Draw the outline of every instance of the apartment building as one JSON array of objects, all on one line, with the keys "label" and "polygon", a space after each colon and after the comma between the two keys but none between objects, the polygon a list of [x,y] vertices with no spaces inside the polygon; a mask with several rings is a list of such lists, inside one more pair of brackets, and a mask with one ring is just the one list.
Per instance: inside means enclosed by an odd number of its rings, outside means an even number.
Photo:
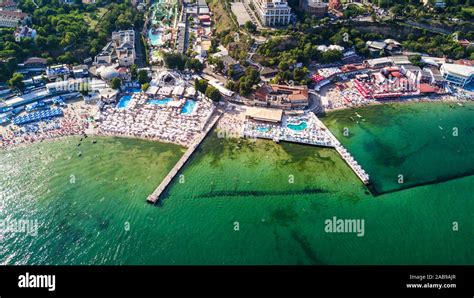
[{"label": "apartment building", "polygon": [[317,17],[323,17],[327,14],[328,10],[328,4],[324,2],[321,0],[300,0],[299,5],[300,10],[305,12],[306,14],[311,15]]},{"label": "apartment building", "polygon": [[257,15],[264,26],[277,26],[288,25],[290,21],[291,9],[288,4],[286,0],[253,0],[254,7]]},{"label": "apartment building", "polygon": [[451,64],[446,63],[441,66],[440,71],[445,80],[450,83],[456,85],[463,87],[468,84],[474,81],[474,67],[465,65]]},{"label": "apartment building", "polygon": [[0,10],[4,11],[8,10],[9,11],[16,11],[17,9],[17,5],[15,1],[11,0],[0,0]]},{"label": "apartment building", "polygon": [[265,85],[257,89],[254,95],[253,102],[255,106],[275,108],[288,110],[295,109],[303,109],[307,107],[309,103],[309,94],[307,86],[289,86],[283,85],[271,84],[269,85]]},{"label": "apartment building", "polygon": [[14,28],[18,26],[19,25],[23,24],[23,25],[27,23],[27,21],[31,19],[30,15],[28,14],[16,11],[4,10],[0,10],[0,27],[9,27]]},{"label": "apartment building", "polygon": [[111,64],[117,62],[119,66],[123,66],[127,67],[133,64],[136,58],[135,45],[135,30],[123,30],[121,31],[117,31],[112,33],[112,39],[102,50],[95,58],[95,65],[107,64]]}]

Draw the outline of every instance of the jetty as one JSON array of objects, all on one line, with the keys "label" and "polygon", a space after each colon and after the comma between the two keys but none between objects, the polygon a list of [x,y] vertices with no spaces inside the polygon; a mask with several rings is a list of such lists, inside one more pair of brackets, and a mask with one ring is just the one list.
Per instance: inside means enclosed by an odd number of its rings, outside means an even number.
[{"label": "jetty", "polygon": [[334,147],[343,160],[344,160],[353,171],[360,180],[366,185],[370,183],[370,177],[365,171],[345,148],[320,119],[318,119],[318,124],[323,127],[327,134],[331,140],[332,147]]},{"label": "jetty", "polygon": [[211,116],[210,120],[205,128],[203,128],[203,132],[199,135],[198,139],[187,149],[185,153],[176,164],[159,185],[147,199],[147,203],[155,204],[159,199],[161,195],[167,188],[174,178],[179,172],[202,142],[215,125],[222,115],[223,112],[217,111],[217,113]]},{"label": "jetty", "polygon": [[365,185],[369,184],[370,180],[369,176],[365,171],[357,162],[345,148],[341,145],[338,145],[334,147],[338,153],[354,172]]}]

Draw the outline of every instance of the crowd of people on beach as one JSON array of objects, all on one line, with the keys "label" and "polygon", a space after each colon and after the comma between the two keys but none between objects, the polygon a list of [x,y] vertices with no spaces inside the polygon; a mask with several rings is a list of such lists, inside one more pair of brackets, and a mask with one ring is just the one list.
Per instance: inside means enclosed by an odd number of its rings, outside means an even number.
[{"label": "crowd of people on beach", "polygon": [[233,104],[228,104],[225,110],[225,112],[221,118],[218,123],[218,127],[221,133],[225,134],[225,136],[232,137],[237,137],[241,136],[242,132],[243,125],[245,120],[245,115],[246,107]]},{"label": "crowd of people on beach", "polygon": [[357,107],[367,105],[372,103],[376,103],[376,101],[372,99],[367,99],[362,96],[356,89],[351,87],[350,82],[345,84],[333,85],[326,87],[321,91],[320,96],[323,103],[324,109],[329,110],[335,110],[339,109]]},{"label": "crowd of people on beach", "polygon": [[326,87],[321,91],[320,96],[323,107],[326,111],[343,109],[360,107],[372,104],[377,104],[399,102],[419,102],[436,101],[441,102],[464,101],[474,100],[474,93],[469,91],[458,88],[455,94],[442,94],[424,95],[420,94],[396,98],[382,99],[377,100],[372,98],[366,98],[360,94],[358,90],[356,90],[351,82],[347,82],[343,84],[331,85]]},{"label": "crowd of people on beach", "polygon": [[189,114],[184,114],[181,112],[186,100],[180,99],[165,103],[161,105],[148,103],[151,98],[147,95],[143,93],[135,93],[127,107],[122,109],[110,106],[101,111],[99,121],[99,134],[113,136],[122,136],[133,137],[166,142],[178,144],[187,147],[194,143],[195,139],[201,134],[206,124],[214,111],[215,107],[209,100],[199,96],[193,111]]},{"label": "crowd of people on beach", "polygon": [[81,118],[73,108],[66,108],[64,111],[64,116],[60,118],[55,118],[22,126],[11,126],[2,128],[0,135],[0,148],[8,148],[25,144],[29,144],[73,135],[83,135],[89,124],[86,117]]}]

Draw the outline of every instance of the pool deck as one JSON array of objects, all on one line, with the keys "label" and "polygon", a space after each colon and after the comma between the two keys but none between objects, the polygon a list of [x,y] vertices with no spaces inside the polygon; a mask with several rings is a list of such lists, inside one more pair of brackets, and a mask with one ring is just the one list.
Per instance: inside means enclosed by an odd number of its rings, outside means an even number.
[{"label": "pool deck", "polygon": [[322,147],[334,148],[341,157],[348,165],[360,180],[366,185],[370,184],[370,177],[361,166],[342,144],[339,141],[320,119],[314,116],[313,120],[315,125],[322,128],[319,132],[319,138],[309,137],[303,137],[296,135],[292,135],[282,134],[282,130],[278,130],[271,132],[250,131],[246,129],[245,124],[243,128],[242,136],[247,137],[259,138],[272,140],[277,143],[281,141],[304,144]]},{"label": "pool deck", "polygon": [[161,195],[167,188],[174,178],[179,172],[189,159],[205,138],[215,125],[222,115],[223,112],[217,111],[212,117],[208,123],[207,126],[194,144],[190,146],[186,152],[167,175],[160,184],[154,191],[151,195],[148,196],[147,201],[148,203],[155,204],[159,199]]}]

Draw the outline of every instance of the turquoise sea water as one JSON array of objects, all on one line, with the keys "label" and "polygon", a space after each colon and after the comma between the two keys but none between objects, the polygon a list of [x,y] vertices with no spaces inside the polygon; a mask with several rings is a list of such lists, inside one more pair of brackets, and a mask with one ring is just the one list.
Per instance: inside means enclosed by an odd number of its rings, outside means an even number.
[{"label": "turquoise sea water", "polygon": [[[458,123],[461,132],[469,132],[470,123],[462,121],[471,107],[456,108],[440,105],[427,108],[424,104],[356,110],[365,120],[363,129],[357,130],[361,123],[340,121],[332,114],[323,119],[335,132],[342,126],[357,134],[344,143],[360,160],[382,190],[375,195],[368,191],[333,150],[281,142],[222,139],[213,134],[203,144],[157,206],[148,205],[145,200],[183,153],[185,149],[172,145],[117,138],[99,138],[96,145],[87,137],[78,148],[79,139],[37,145],[0,154],[0,162],[4,169],[0,174],[0,191],[3,204],[1,215],[7,219],[35,218],[41,224],[37,236],[7,233],[1,236],[0,261],[4,264],[474,264],[473,249],[474,225],[471,213],[474,207],[474,176],[467,175],[455,179],[433,182],[432,173],[427,184],[415,187],[399,187],[394,192],[390,173],[398,173],[397,167],[415,169],[406,163],[389,161],[393,155],[399,160],[414,160],[419,143],[431,142],[427,130],[415,130],[417,134],[404,133],[399,117],[419,127],[428,128],[424,118],[432,119],[442,111],[444,130],[449,123]],[[387,131],[400,126],[398,134],[399,142],[412,144],[397,150],[385,150],[388,164],[376,154],[357,154],[359,136],[369,143],[369,135],[383,145],[393,138],[383,129],[378,129],[381,119]],[[324,221],[333,217],[365,219],[365,235],[325,233]],[[419,167],[430,166],[427,174],[435,169],[445,177],[450,173],[446,166],[455,161],[455,156],[429,163],[421,159]],[[420,169],[409,179],[427,180]],[[472,165],[472,156],[464,155],[464,163]],[[458,222],[459,231],[452,231],[453,222]],[[369,156],[376,165],[369,166]],[[435,150],[426,145],[424,149]]]},{"label": "turquoise sea water", "polygon": [[[432,103],[415,103],[411,104],[396,104],[370,107],[356,111],[350,110],[335,112],[323,119],[331,130],[372,177],[374,190],[378,193],[383,193],[420,185],[445,181],[474,174],[474,104],[466,104],[462,107],[456,104]],[[357,117],[356,112],[362,117]]]}]

